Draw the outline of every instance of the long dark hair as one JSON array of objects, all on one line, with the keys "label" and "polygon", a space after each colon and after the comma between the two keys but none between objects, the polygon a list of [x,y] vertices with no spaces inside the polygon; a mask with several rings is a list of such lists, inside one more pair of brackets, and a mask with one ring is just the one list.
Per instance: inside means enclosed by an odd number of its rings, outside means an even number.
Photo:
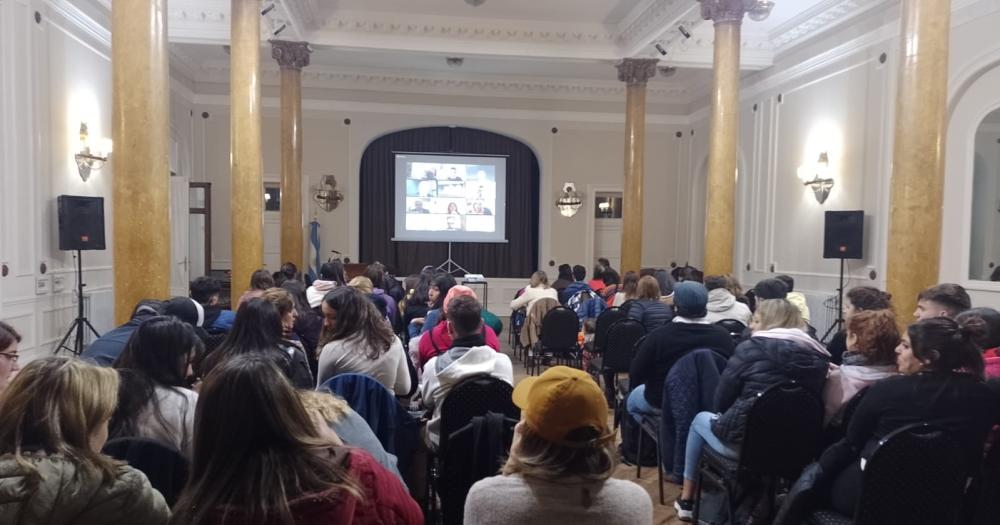
[{"label": "long dark hair", "polygon": [[327,293],[323,302],[331,309],[336,311],[336,326],[331,330],[324,328],[320,341],[320,347],[324,346],[329,342],[354,338],[360,343],[359,347],[365,350],[366,357],[374,360],[389,349],[396,339],[391,327],[374,304],[359,291],[352,287],[339,287]]},{"label": "long dark hair", "polygon": [[429,301],[429,291],[433,280],[435,276],[433,268],[424,268],[419,275],[417,283],[413,289],[413,293],[407,298],[407,305],[426,305]]},{"label": "long dark hair", "polygon": [[892,309],[891,298],[891,294],[870,286],[859,286],[853,288],[846,293],[847,298],[855,309],[864,311],[869,310],[873,310]]},{"label": "long dark hair", "polygon": [[379,262],[373,262],[367,266],[362,275],[370,279],[374,288],[385,289],[385,267]]},{"label": "long dark hair", "polygon": [[346,284],[346,280],[343,263],[338,259],[322,264],[320,268],[319,276],[321,280],[333,281],[341,285]]},{"label": "long dark hair", "polygon": [[972,319],[962,324],[944,316],[922,320],[909,326],[907,331],[914,356],[925,364],[924,370],[933,373],[948,373],[954,371],[966,371],[983,379],[985,366],[980,349],[974,341],[983,334],[984,324],[981,319]]},{"label": "long dark hair", "polygon": [[[199,372],[203,377],[223,361],[237,355],[246,353],[279,351],[284,342],[281,314],[273,303],[263,298],[254,298],[244,302],[237,311],[232,329],[217,349],[209,354],[202,363]],[[280,352],[286,359],[291,360],[287,354]]]},{"label": "long dark hair", "polygon": [[306,291],[306,287],[303,282],[296,280],[287,280],[282,283],[280,287],[286,291],[291,295],[295,309],[299,317],[315,314],[315,311],[309,307]]},{"label": "long dark hair", "polygon": [[[169,428],[162,412],[156,387],[177,391],[187,384],[187,369],[192,360],[203,351],[203,344],[189,325],[171,316],[155,316],[143,322],[132,335],[114,364],[120,375],[118,404],[109,426],[109,435],[116,437],[132,437],[137,435],[141,417],[148,406],[152,408],[152,415],[164,428]],[[191,437],[187,435],[187,429],[182,427],[181,443],[187,443]],[[187,406],[187,397],[181,396],[184,401],[182,412],[195,409]]]},{"label": "long dark hair", "polygon": [[194,453],[190,478],[176,506],[171,523],[189,525],[225,523],[227,516],[241,523],[295,523],[290,504],[295,498],[308,494],[324,498],[360,497],[357,482],[350,477],[342,462],[335,461],[332,443],[322,437],[303,406],[297,393],[268,355],[248,354],[234,357],[221,364],[208,375],[202,388],[195,419]]},{"label": "long dark hair", "polygon": [[251,290],[266,290],[275,286],[274,279],[272,275],[265,269],[260,269],[253,272],[249,285]]},{"label": "long dark hair", "polygon": [[436,287],[439,291],[437,299],[431,307],[434,309],[441,309],[443,305],[445,297],[450,289],[457,284],[456,281],[452,275],[445,273],[437,273],[431,281],[431,287]]}]

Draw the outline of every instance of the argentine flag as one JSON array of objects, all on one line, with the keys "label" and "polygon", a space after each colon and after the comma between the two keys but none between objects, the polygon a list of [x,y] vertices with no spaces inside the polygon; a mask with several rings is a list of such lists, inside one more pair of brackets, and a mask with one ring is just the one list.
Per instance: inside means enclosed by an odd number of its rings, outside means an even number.
[{"label": "argentine flag", "polygon": [[318,220],[314,220],[310,222],[310,244],[309,267],[308,272],[311,281],[318,278],[318,271],[321,265],[320,256],[320,240],[319,235],[320,225]]}]

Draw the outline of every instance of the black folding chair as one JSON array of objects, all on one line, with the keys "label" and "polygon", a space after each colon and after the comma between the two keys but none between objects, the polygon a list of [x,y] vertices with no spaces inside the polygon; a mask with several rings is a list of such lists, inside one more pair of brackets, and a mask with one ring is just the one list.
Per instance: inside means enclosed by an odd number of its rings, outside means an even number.
[{"label": "black folding chair", "polygon": [[625,317],[625,313],[618,307],[613,307],[606,310],[599,315],[596,320],[595,328],[593,349],[595,354],[603,354],[607,345],[608,336],[608,332],[612,324]]},{"label": "black folding chair", "polygon": [[[448,482],[458,476],[444,476],[444,472],[452,472],[454,465],[445,465],[443,459],[450,456],[448,437],[469,423],[475,416],[483,416],[490,412],[504,415],[515,420],[520,420],[520,410],[513,403],[512,398],[513,386],[502,380],[485,374],[467,378],[452,388],[442,401],[438,451],[428,460],[428,491],[426,515],[428,523],[436,523],[443,517],[445,523],[461,523],[464,498],[470,487],[457,486]],[[441,494],[441,509],[437,507],[436,497]],[[460,502],[455,499],[460,496]]]},{"label": "black folding chair", "polygon": [[602,357],[601,374],[604,381],[605,394],[615,412],[615,429],[620,420],[619,407],[622,396],[628,392],[627,385],[619,384],[618,374],[627,374],[639,343],[646,334],[646,330],[640,322],[629,318],[623,318],[613,323],[608,329],[606,346]]},{"label": "black folding chair", "polygon": [[515,358],[524,360],[525,349],[520,342],[520,334],[526,319],[526,312],[522,309],[511,311],[510,320],[510,328],[508,331],[508,342],[512,347]]},{"label": "black folding chair", "polygon": [[723,319],[715,323],[715,324],[725,329],[733,339],[737,345],[742,340],[743,334],[747,327],[744,323],[734,319]]},{"label": "black folding chair", "polygon": [[816,457],[823,429],[824,405],[819,396],[793,381],[772,386],[755,395],[755,400],[749,411],[739,459],[728,459],[708,446],[703,447],[700,462],[693,519],[696,524],[699,518],[701,493],[706,481],[724,491],[728,507],[729,523],[735,523],[736,510],[746,495],[748,487],[755,481],[765,481],[768,516],[764,523],[770,523],[775,513],[774,502],[778,479],[796,480],[803,468]]},{"label": "black folding chair", "polygon": [[116,459],[124,461],[134,468],[145,474],[153,488],[160,492],[169,506],[173,506],[186,483],[189,471],[189,465],[187,459],[175,448],[170,444],[151,439],[135,437],[126,437],[108,440],[101,452]]},{"label": "black folding chair", "polygon": [[576,312],[564,306],[559,306],[546,313],[542,320],[538,342],[530,352],[526,360],[529,375],[534,375],[539,371],[543,359],[548,359],[550,364],[565,364],[569,366],[582,367],[582,357],[578,342],[579,322]]},{"label": "black folding chair", "polygon": [[975,525],[993,525],[1000,513],[1000,443],[994,443],[979,468],[974,484],[974,498],[968,502],[968,517],[966,521]]},{"label": "black folding chair", "polygon": [[[926,423],[916,423],[897,429],[882,439],[866,464],[863,472],[861,496],[853,519],[829,510],[816,511],[807,519],[807,524],[828,525],[939,524],[948,525],[957,524],[967,478],[966,460],[961,445],[942,428]],[[988,523],[996,523],[998,516],[992,515]]]}]

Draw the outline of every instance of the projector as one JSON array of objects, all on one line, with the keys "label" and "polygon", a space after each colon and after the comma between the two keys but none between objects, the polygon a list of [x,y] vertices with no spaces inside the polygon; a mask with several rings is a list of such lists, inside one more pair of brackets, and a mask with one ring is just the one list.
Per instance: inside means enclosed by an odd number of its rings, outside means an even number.
[{"label": "projector", "polygon": [[487,279],[481,274],[466,274],[463,279],[464,281],[471,282],[483,282]]}]

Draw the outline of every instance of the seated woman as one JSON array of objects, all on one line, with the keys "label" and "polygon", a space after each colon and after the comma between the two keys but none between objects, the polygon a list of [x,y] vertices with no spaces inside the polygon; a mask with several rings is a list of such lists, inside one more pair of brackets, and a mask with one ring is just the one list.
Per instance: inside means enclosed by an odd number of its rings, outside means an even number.
[{"label": "seated woman", "polygon": [[108,422],[114,412],[118,394],[118,374],[113,370],[90,365],[79,359],[52,356],[36,360],[26,365],[9,384],[0,403],[0,477],[0,523],[24,525],[125,525],[129,524],[158,525],[166,524],[170,517],[170,511],[161,494],[152,488],[145,474],[100,453],[108,435]]},{"label": "seated woman", "polygon": [[[432,331],[422,336],[418,344],[419,356],[416,366],[421,370],[430,359],[446,352],[452,347],[453,339],[447,323],[447,309],[453,299],[463,296],[467,296],[478,300],[474,291],[469,287],[458,285],[450,289],[443,303],[442,308],[446,322],[439,322]],[[498,352],[500,351],[500,341],[494,330],[486,322],[485,316],[483,316],[483,324],[481,332],[487,346]]]},{"label": "seated woman", "polygon": [[250,299],[261,297],[266,290],[275,286],[274,278],[266,269],[259,269],[253,273],[251,277],[249,289],[241,295],[236,304],[237,311],[241,305]]},{"label": "seated woman", "polygon": [[[207,355],[196,371],[199,376],[204,377],[221,362],[238,354],[259,352],[281,356],[282,370],[297,388],[313,388],[314,383],[304,351],[294,343],[285,339],[283,334],[294,325],[293,308],[291,301],[285,296],[271,295],[273,302],[264,297],[251,299],[242,306],[237,313],[233,328],[218,348]],[[274,303],[283,304],[281,309]],[[274,290],[278,292],[284,292],[279,288]]]},{"label": "seated woman", "polygon": [[[820,458],[821,469],[832,481],[829,501],[837,512],[852,516],[860,496],[863,464],[877,447],[879,440],[895,430],[912,423],[926,422],[942,426],[962,445],[967,454],[966,468],[971,473],[981,462],[985,438],[996,420],[998,399],[983,381],[983,361],[980,350],[973,341],[978,334],[971,326],[961,325],[949,318],[939,317],[921,321],[910,325],[897,348],[897,365],[902,375],[882,380],[869,387],[854,413],[848,427],[846,437],[826,450]],[[821,480],[819,486],[830,484]]]},{"label": "seated woman", "polygon": [[322,307],[325,317],[324,328],[320,343],[322,348],[319,358],[317,385],[321,385],[329,379],[339,374],[354,373],[369,375],[398,396],[403,396],[409,393],[412,385],[408,365],[408,360],[401,342],[393,332],[391,326],[380,314],[374,304],[359,291],[351,287],[343,287],[334,290],[325,297]]},{"label": "seated woman", "polygon": [[425,319],[433,303],[430,298],[432,281],[434,277],[433,268],[425,267],[416,277],[416,281],[406,287],[407,291],[406,295],[399,305],[402,313],[402,321],[408,341],[419,336]]},{"label": "seated woman", "polygon": [[440,273],[435,275],[431,283],[428,293],[430,308],[425,318],[421,320],[422,326],[420,332],[422,334],[429,332],[436,326],[443,316],[445,300],[450,289],[457,284],[454,278],[449,274]]},{"label": "seated woman", "polygon": [[715,404],[720,413],[700,412],[692,422],[686,445],[684,476],[682,494],[675,504],[679,519],[689,522],[692,516],[696,477],[702,449],[706,444],[725,457],[736,459],[744,436],[746,420],[757,394],[772,386],[794,380],[807,389],[821,395],[829,368],[829,354],[821,344],[807,335],[799,309],[784,299],[771,299],[759,302],[750,324],[752,337],[738,346],[722,374],[715,396]]},{"label": "seated woman", "polygon": [[318,279],[313,281],[312,284],[306,291],[308,301],[310,308],[319,308],[324,295],[338,286],[344,286],[346,281],[343,263],[339,260],[335,260],[324,263],[320,266]]},{"label": "seated woman", "polygon": [[514,442],[501,475],[483,479],[473,485],[466,500],[464,518],[465,525],[548,525],[558,523],[571,523],[577,525],[624,525],[652,523],[652,503],[646,491],[634,482],[610,478],[615,468],[614,433],[608,426],[608,407],[601,389],[586,372],[563,366],[554,366],[539,376],[524,378],[514,390],[513,401],[522,411],[522,419],[515,428]]},{"label": "seated woman", "polygon": [[660,301],[661,293],[659,284],[653,276],[642,276],[638,282],[636,299],[630,303],[626,315],[630,318],[639,321],[644,327],[647,334],[671,320],[673,316],[669,306]]},{"label": "seated woman", "polygon": [[313,309],[309,307],[304,283],[296,280],[286,280],[280,287],[290,294],[294,307],[294,320],[291,333],[302,345],[312,370],[315,375],[319,337],[322,330],[323,317]]},{"label": "seated woman", "polygon": [[637,290],[639,278],[639,274],[633,271],[627,271],[624,275],[620,290],[614,296],[611,306],[616,307],[620,307],[627,301],[632,300],[637,298]]},{"label": "seated woman", "polygon": [[847,351],[843,356],[843,364],[830,372],[824,391],[825,415],[825,423],[839,425],[842,409],[856,394],[875,382],[897,374],[895,350],[900,338],[895,316],[892,310],[870,310],[855,314],[846,322],[847,342]]},{"label": "seated woman", "polygon": [[[891,295],[871,286],[858,286],[849,290],[845,295],[842,307],[842,315],[846,324],[853,315],[862,311],[892,309]],[[827,346],[831,354],[831,361],[836,364],[841,364],[843,354],[847,351],[846,342],[846,331],[842,330],[833,336]]]},{"label": "seated woman", "polygon": [[554,288],[550,288],[547,275],[542,271],[538,271],[531,274],[529,286],[524,288],[521,295],[511,301],[510,306],[512,310],[517,310],[522,309],[527,310],[534,301],[541,298],[546,297],[558,300],[558,293]]},{"label": "seated woman", "polygon": [[1000,378],[1000,312],[993,308],[985,307],[978,307],[962,312],[954,318],[961,324],[982,324],[982,329],[975,342],[983,352],[983,357],[985,365],[985,376],[987,380]]},{"label": "seated woman", "polygon": [[207,376],[201,391],[195,426],[195,456],[189,480],[176,505],[173,524],[184,525],[285,523],[299,525],[332,523],[419,524],[424,521],[420,510],[398,478],[381,466],[366,451],[339,446],[331,434],[322,435],[302,404],[296,391],[275,364],[273,355],[254,353],[234,357],[222,363]]},{"label": "seated woman", "polygon": [[119,401],[109,428],[111,437],[144,437],[171,445],[190,460],[193,454],[192,443],[195,409],[198,395],[187,387],[191,365],[203,346],[189,325],[173,317],[157,316],[143,322],[132,335],[123,352],[114,364],[120,375]]},{"label": "seated woman", "polygon": [[8,383],[19,370],[18,359],[19,361],[18,344],[21,340],[20,334],[11,326],[4,322],[0,321],[0,394],[1,396]]}]

